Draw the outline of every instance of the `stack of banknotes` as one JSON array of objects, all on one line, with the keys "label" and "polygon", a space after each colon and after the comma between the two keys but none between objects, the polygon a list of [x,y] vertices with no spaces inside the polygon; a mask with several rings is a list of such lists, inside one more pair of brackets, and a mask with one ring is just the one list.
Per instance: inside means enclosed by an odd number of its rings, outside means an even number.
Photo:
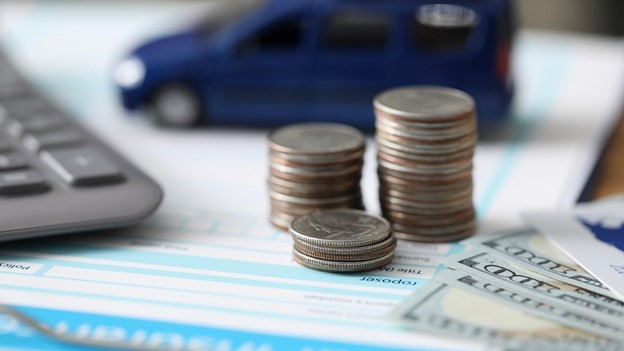
[{"label": "stack of banknotes", "polygon": [[404,326],[425,333],[480,341],[507,350],[559,350],[563,351],[588,350],[624,350],[624,303],[616,298],[603,284],[550,244],[544,236],[530,229],[526,229],[487,236],[478,236],[463,242],[466,250],[444,260],[444,268],[435,275],[434,279],[418,290],[393,311],[390,317]]}]

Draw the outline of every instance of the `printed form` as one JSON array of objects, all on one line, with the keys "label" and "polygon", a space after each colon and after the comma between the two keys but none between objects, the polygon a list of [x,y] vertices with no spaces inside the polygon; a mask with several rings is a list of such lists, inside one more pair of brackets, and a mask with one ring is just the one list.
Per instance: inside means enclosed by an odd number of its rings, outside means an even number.
[{"label": "printed form", "polygon": [[[423,284],[437,271],[440,259],[461,249],[459,244],[421,244],[399,241],[394,262],[377,270],[359,274],[330,274],[304,268],[291,261],[292,239],[268,225],[267,162],[266,131],[211,129],[182,132],[157,129],[140,120],[124,116],[109,85],[110,52],[122,52],[128,37],[137,38],[148,28],[159,28],[163,18],[195,11],[193,5],[175,13],[172,5],[160,4],[161,9],[150,11],[96,3],[86,7],[59,4],[55,8],[56,16],[44,16],[47,12],[21,8],[19,20],[3,21],[3,40],[10,54],[18,59],[40,88],[71,110],[91,128],[163,184],[166,199],[161,208],[146,224],[125,230],[73,235],[24,242],[4,243],[0,246],[0,303],[4,306],[0,315],[0,350],[85,350],[79,342],[118,345],[112,348],[263,351],[378,350],[450,350],[481,349],[480,344],[459,343],[414,333],[388,323],[383,317],[401,300]],[[519,214],[525,210],[569,208],[575,202],[591,172],[605,138],[620,111],[624,72],[624,51],[621,41],[538,33],[520,33],[515,52],[517,96],[510,130],[481,138],[475,159],[475,200],[481,233],[522,225]],[[370,136],[362,186],[367,210],[378,214],[374,140]],[[67,24],[82,17],[82,36],[73,35],[75,28]],[[102,38],[97,47],[84,51],[93,37]],[[113,18],[117,26],[112,30],[102,16]]]}]

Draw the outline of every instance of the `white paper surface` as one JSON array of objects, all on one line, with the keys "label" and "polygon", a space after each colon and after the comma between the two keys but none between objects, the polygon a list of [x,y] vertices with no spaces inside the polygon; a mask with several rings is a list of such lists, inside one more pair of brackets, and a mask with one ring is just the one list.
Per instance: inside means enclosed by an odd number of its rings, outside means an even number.
[{"label": "white paper surface", "polygon": [[526,214],[525,219],[544,235],[555,245],[607,287],[617,299],[624,300],[624,237],[624,197],[618,196],[595,202],[580,205],[573,211],[561,211],[531,212]]}]

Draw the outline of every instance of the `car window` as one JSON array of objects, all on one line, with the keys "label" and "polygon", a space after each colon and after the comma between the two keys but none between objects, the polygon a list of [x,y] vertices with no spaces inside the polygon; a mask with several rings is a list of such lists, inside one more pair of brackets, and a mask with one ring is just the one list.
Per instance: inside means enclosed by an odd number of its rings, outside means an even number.
[{"label": "car window", "polygon": [[251,55],[265,51],[295,51],[300,47],[302,34],[304,25],[304,20],[300,17],[289,17],[274,22],[260,29],[259,31],[243,41],[238,47],[237,52],[241,55]]},{"label": "car window", "polygon": [[324,33],[324,44],[326,48],[333,49],[374,49],[382,50],[387,44],[390,31],[390,21],[389,17],[383,14],[368,12],[348,12],[334,12],[326,21]]},{"label": "car window", "polygon": [[479,15],[473,10],[464,6],[448,4],[432,4],[420,6],[410,20],[410,30],[412,34],[413,43],[417,48],[437,52],[451,52],[463,48],[471,34],[479,23]]},{"label": "car window", "polygon": [[210,8],[206,15],[204,15],[198,23],[198,33],[205,38],[210,38],[227,26],[238,21],[259,8],[265,4],[266,0],[227,0],[229,1],[214,2]]}]

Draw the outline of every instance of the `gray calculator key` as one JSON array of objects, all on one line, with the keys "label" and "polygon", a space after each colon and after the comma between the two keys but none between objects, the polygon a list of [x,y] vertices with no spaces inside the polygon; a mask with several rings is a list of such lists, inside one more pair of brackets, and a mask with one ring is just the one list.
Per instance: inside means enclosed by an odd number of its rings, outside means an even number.
[{"label": "gray calculator key", "polygon": [[28,132],[35,134],[44,132],[51,129],[59,129],[60,127],[67,126],[63,118],[57,115],[48,113],[40,113],[29,117],[13,121],[8,124],[6,128],[7,132],[16,138],[21,136],[23,133]]},{"label": "gray calculator key", "polygon": [[48,112],[48,113],[42,112],[44,113],[37,113],[30,117],[20,119],[18,122],[21,126],[24,131],[36,133],[37,132],[41,132],[49,129],[61,127],[61,126],[65,125],[65,120],[60,116],[56,114]]},{"label": "gray calculator key", "polygon": [[42,133],[35,133],[24,136],[23,142],[26,147],[34,151],[37,151],[45,148],[49,148],[73,144],[77,144],[83,141],[83,133],[76,129],[70,128],[66,129],[62,129],[49,131]]},{"label": "gray calculator key", "polygon": [[40,192],[46,190],[48,186],[41,174],[39,172],[32,170],[26,170],[22,171],[16,171],[0,173],[0,195],[12,195],[25,193]]},{"label": "gray calculator key", "polygon": [[50,107],[45,101],[38,97],[33,95],[26,95],[22,96],[9,99],[4,99],[0,104],[2,106],[8,111],[9,115],[13,116],[18,118],[28,116],[34,113],[40,112],[45,110]]},{"label": "gray calculator key", "polygon": [[9,119],[8,117],[8,113],[4,107],[0,106],[0,126],[2,126],[6,123],[7,123]]},{"label": "gray calculator key", "polygon": [[18,154],[13,152],[14,153],[0,153],[0,171],[12,170],[16,169],[25,168],[29,167],[26,161],[22,156]]},{"label": "gray calculator key", "polygon": [[12,149],[12,146],[10,142],[6,139],[4,139],[0,134],[0,152],[3,152]]},{"label": "gray calculator key", "polygon": [[45,151],[41,153],[41,160],[60,175],[63,180],[72,185],[78,186],[83,185],[95,185],[120,181],[124,179],[123,175],[119,168],[106,157],[93,148],[87,147],[83,148],[59,149]]}]

